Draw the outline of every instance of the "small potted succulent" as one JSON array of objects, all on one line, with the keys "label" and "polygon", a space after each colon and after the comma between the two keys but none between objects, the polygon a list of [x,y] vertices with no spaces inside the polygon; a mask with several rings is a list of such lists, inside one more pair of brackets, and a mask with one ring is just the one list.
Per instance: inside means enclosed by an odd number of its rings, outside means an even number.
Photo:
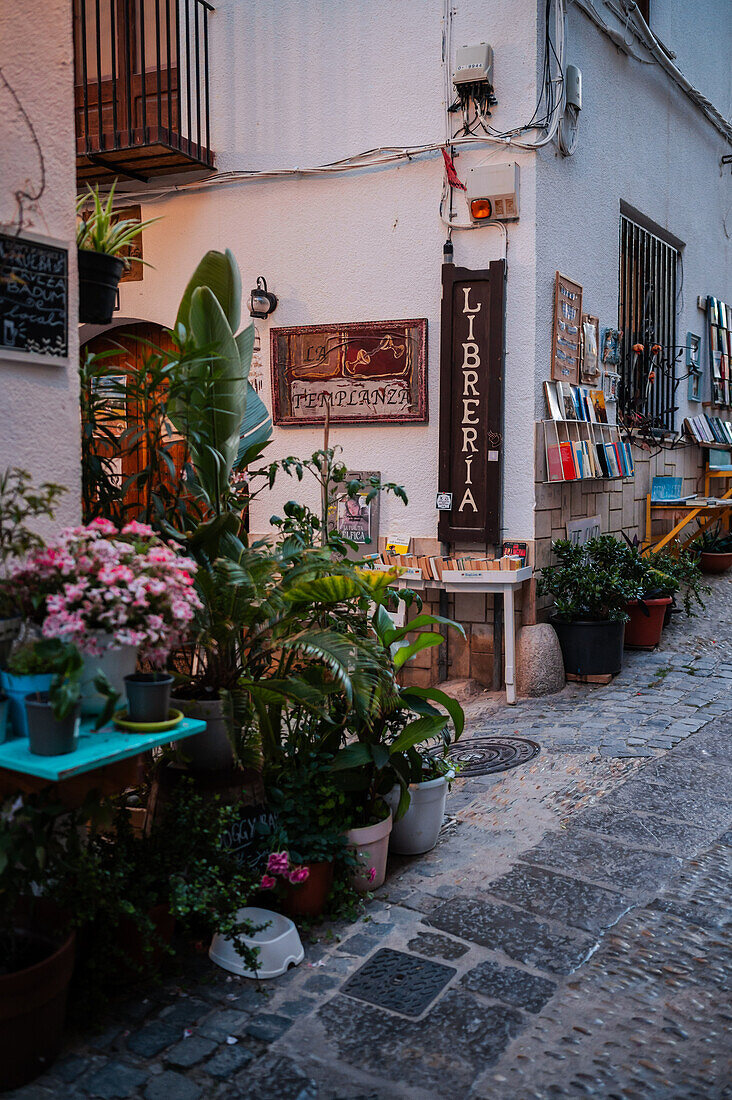
[{"label": "small potted succulent", "polygon": [[635,559],[634,550],[610,535],[602,535],[578,546],[567,540],[556,540],[552,547],[558,563],[541,569],[538,594],[551,594],[555,601],[555,612],[549,619],[558,637],[567,674],[583,676],[616,674],[622,667],[624,633],[628,603],[639,596],[641,590],[631,567]]},{"label": "small potted succulent", "polygon": [[[100,198],[98,185],[78,198],[76,209],[78,219],[76,239],[78,254],[79,284],[79,320],[86,323],[107,324],[111,322],[122,272],[130,264],[123,252],[144,229],[158,218],[142,222],[132,219],[115,219],[113,205],[116,179],[104,204]],[[85,211],[91,199],[91,211]]]},{"label": "small potted succulent", "polygon": [[700,533],[694,540],[693,549],[698,552],[701,570],[705,573],[715,574],[726,572],[732,565],[732,534],[723,532],[720,520],[715,525],[704,529]]}]

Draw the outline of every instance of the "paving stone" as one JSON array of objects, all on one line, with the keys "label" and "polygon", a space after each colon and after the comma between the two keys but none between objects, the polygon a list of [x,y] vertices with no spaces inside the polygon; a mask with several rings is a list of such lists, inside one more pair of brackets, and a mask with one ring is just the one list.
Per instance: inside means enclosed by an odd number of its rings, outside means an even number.
[{"label": "paving stone", "polygon": [[129,1050],[144,1058],[152,1058],[182,1038],[183,1027],[162,1021],[155,1021],[146,1025],[129,1035],[126,1040],[126,1045]]},{"label": "paving stone", "polygon": [[527,914],[509,907],[475,899],[463,898],[448,902],[432,913],[426,923],[469,941],[493,948],[498,945],[509,957],[537,968],[557,973],[571,973],[591,953],[596,941],[582,933],[569,933],[558,926],[550,925]]},{"label": "paving stone", "polygon": [[122,1100],[132,1095],[145,1081],[148,1074],[144,1071],[119,1062],[113,1061],[94,1073],[90,1078],[82,1083],[85,1091],[92,1097],[98,1097],[104,1100]]},{"label": "paving stone", "polygon": [[270,1056],[261,1060],[245,1074],[240,1075],[236,1082],[241,1084],[243,1091],[232,1094],[245,1100],[316,1100],[320,1094],[318,1084],[291,1059],[283,1056]]},{"label": "paving stone", "polygon": [[688,787],[697,794],[701,793],[706,798],[712,798],[732,803],[732,769],[716,767],[708,763],[693,763],[686,759],[679,759],[676,753],[644,766],[638,774],[638,780],[662,784],[675,790],[680,787]]},{"label": "paving stone", "polygon": [[185,1028],[194,1026],[206,1013],[210,1012],[211,1007],[208,1002],[189,997],[182,997],[174,1004],[162,1010],[159,1015],[159,1019],[169,1024]]},{"label": "paving stone", "polygon": [[709,928],[722,928],[732,923],[732,849],[721,843],[712,846],[700,856],[687,862],[678,874],[669,883],[660,896],[651,903],[651,907],[676,915],[691,923]]},{"label": "paving stone", "polygon": [[525,1017],[514,1009],[484,1004],[466,990],[450,989],[422,1019],[416,1021],[396,1016],[372,1006],[337,996],[319,1010],[318,1017],[339,1057],[350,1065],[375,1073],[383,1073],[385,1064],[398,1067],[399,1079],[408,1083],[414,1091],[430,1089],[426,1096],[465,1096],[478,1069],[495,1062],[510,1040],[522,1028]]},{"label": "paving stone", "polygon": [[236,1035],[242,1030],[249,1017],[247,1013],[240,1012],[234,1009],[224,1009],[213,1013],[197,1028],[197,1034],[221,1043],[230,1035]]},{"label": "paving stone", "polygon": [[464,975],[460,984],[471,991],[499,1000],[516,1008],[523,1009],[531,1013],[538,1013],[557,990],[557,983],[546,978],[514,967],[503,966],[491,960],[485,960]]},{"label": "paving stone", "polygon": [[337,987],[342,979],[325,974],[315,974],[305,980],[302,988],[309,992],[316,992],[325,993]]},{"label": "paving stone", "polygon": [[239,1043],[224,1047],[202,1067],[209,1076],[220,1078],[228,1078],[235,1074],[255,1058],[255,1052],[245,1045]]},{"label": "paving stone", "polygon": [[251,1012],[260,1011],[266,1007],[271,997],[271,993],[262,985],[252,983],[242,992],[231,1000],[229,1003],[232,1009]]},{"label": "paving stone", "polygon": [[716,833],[716,829],[668,821],[634,813],[630,810],[598,809],[588,809],[573,818],[574,828],[591,830],[617,837],[642,847],[661,850],[672,854],[691,855],[707,846]]},{"label": "paving stone", "polygon": [[212,1040],[197,1035],[193,1035],[183,1040],[165,1054],[165,1060],[168,1064],[182,1068],[189,1068],[199,1063],[216,1050],[217,1044]]},{"label": "paving stone", "polygon": [[292,1019],[286,1016],[275,1014],[260,1013],[251,1020],[246,1029],[248,1035],[266,1042],[272,1042],[279,1038],[292,1024]]},{"label": "paving stone", "polygon": [[150,1081],[144,1092],[145,1100],[196,1100],[203,1095],[202,1090],[195,1082],[177,1073],[168,1070]]},{"label": "paving stone", "polygon": [[489,893],[518,907],[590,932],[599,932],[613,925],[630,906],[630,902],[619,894],[536,867],[517,865],[504,876],[487,884],[486,888]]},{"label": "paving stone", "polygon": [[568,871],[600,884],[648,893],[665,881],[681,867],[681,860],[675,856],[659,852],[645,851],[575,830],[567,830],[522,854],[521,859],[526,862]]},{"label": "paving stone", "polygon": [[704,820],[710,824],[715,823],[723,826],[729,821],[730,811],[728,806],[718,804],[710,800],[709,796],[678,786],[674,788],[673,797],[669,797],[669,793],[667,789],[659,785],[647,783],[637,779],[626,782],[613,796],[614,805],[626,807],[640,812],[654,814],[668,819],[686,822],[692,824],[699,820]]},{"label": "paving stone", "polygon": [[450,960],[460,958],[469,951],[468,946],[445,936],[422,932],[409,941],[407,946],[409,951],[413,951],[428,958],[440,958]]},{"label": "paving stone", "polygon": [[88,1068],[89,1064],[87,1060],[77,1055],[71,1055],[64,1058],[59,1059],[51,1068],[52,1075],[67,1084],[77,1080],[81,1073]]},{"label": "paving stone", "polygon": [[378,937],[367,935],[363,933],[356,933],[340,944],[338,950],[342,952],[359,956],[365,956],[380,945]]},{"label": "paving stone", "polygon": [[295,1000],[283,1002],[278,1007],[278,1013],[283,1014],[294,1019],[310,1011],[317,1005],[316,999],[303,997]]}]

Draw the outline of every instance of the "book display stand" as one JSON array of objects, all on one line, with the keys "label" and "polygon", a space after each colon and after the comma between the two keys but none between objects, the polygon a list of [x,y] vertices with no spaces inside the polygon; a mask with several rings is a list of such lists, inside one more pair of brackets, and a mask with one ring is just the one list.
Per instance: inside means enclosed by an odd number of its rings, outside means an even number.
[{"label": "book display stand", "polygon": [[634,476],[634,466],[630,444],[622,439],[619,427],[608,423],[604,391],[586,386],[576,386],[561,382],[544,382],[545,395],[550,418],[541,421],[545,462],[545,482],[550,483],[584,480],[614,480]]}]

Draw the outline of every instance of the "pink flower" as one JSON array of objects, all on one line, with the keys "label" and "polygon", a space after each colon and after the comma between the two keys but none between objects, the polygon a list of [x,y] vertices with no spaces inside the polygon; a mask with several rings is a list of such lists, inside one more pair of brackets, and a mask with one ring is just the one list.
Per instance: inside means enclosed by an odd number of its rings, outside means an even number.
[{"label": "pink flower", "polygon": [[373,883],[375,879],[376,875],[376,868],[372,866],[369,870],[366,877],[369,883]]},{"label": "pink flower", "polygon": [[135,535],[145,537],[154,537],[154,530],[149,525],[133,520],[125,525],[122,529],[121,534],[124,535]]},{"label": "pink flower", "polygon": [[263,889],[270,889],[276,887],[276,880],[269,875],[263,874],[261,879],[260,886]]},{"label": "pink flower", "polygon": [[307,880],[309,876],[309,869],[306,867],[299,867],[289,872],[288,877],[291,884],[298,884]]},{"label": "pink flower", "polygon": [[267,866],[267,871],[271,874],[279,874],[283,875],[287,873],[289,862],[288,852],[284,851],[280,853],[273,852],[269,856]]},{"label": "pink flower", "polygon": [[[107,535],[116,534],[117,530],[114,524],[105,518],[100,517],[88,523],[88,529]],[[78,528],[79,531],[83,532],[83,528]]]}]

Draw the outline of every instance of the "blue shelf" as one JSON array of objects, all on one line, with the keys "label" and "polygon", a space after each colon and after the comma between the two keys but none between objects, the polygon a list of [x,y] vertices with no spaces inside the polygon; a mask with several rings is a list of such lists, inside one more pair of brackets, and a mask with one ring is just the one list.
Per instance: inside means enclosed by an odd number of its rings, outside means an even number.
[{"label": "blue shelf", "polygon": [[125,732],[107,725],[95,733],[91,724],[82,722],[77,748],[73,753],[52,757],[37,756],[30,752],[28,739],[22,738],[11,739],[0,745],[0,768],[56,782],[104,767],[158,747],[183,740],[206,729],[205,721],[185,718],[172,730],[161,733],[144,735]]}]

